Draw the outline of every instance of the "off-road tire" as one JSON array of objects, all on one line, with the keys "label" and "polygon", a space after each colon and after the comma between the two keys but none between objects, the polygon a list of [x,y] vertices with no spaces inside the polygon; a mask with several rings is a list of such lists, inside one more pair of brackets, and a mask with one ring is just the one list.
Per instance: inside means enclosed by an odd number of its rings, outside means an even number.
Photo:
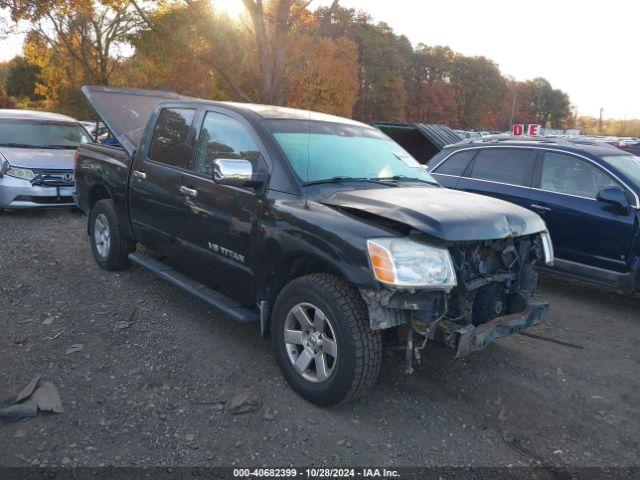
[{"label": "off-road tire", "polygon": [[[124,234],[113,203],[112,199],[102,199],[95,203],[89,214],[89,234],[93,256],[95,260],[102,269],[109,271],[123,270],[129,267],[128,255],[136,249],[136,242]],[[110,245],[107,255],[103,256],[98,253],[94,231],[96,219],[101,213],[108,223],[110,234]]]},{"label": "off-road tire", "polygon": [[[292,388],[305,399],[320,406],[330,406],[354,400],[367,392],[375,383],[379,375],[382,359],[382,344],[380,332],[370,329],[367,307],[356,287],[337,275],[327,274],[311,274],[294,280],[284,287],[276,299],[271,318],[271,337],[274,343],[276,359],[282,373]],[[323,311],[333,326],[338,354],[333,372],[326,381],[319,383],[308,381],[295,370],[287,352],[284,337],[284,331],[286,318],[291,309],[301,303],[311,303]]]}]

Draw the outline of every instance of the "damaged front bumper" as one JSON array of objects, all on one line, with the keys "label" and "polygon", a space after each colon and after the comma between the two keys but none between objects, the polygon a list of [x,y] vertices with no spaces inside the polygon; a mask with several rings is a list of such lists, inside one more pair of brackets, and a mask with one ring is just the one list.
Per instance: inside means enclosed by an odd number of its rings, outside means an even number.
[{"label": "damaged front bumper", "polygon": [[483,349],[497,339],[503,337],[512,335],[528,328],[545,322],[549,308],[549,302],[535,304],[529,303],[523,311],[498,317],[478,326],[470,325],[460,325],[454,322],[445,320],[438,324],[438,329],[446,346],[452,349],[456,358],[461,357],[471,352]]}]

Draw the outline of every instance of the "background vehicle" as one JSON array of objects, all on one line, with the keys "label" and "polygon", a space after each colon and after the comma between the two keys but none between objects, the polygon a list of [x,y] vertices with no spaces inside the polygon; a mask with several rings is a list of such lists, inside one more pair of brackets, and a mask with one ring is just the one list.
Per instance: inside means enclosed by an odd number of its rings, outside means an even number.
[{"label": "background vehicle", "polygon": [[[539,215],[502,201],[441,188],[416,160],[376,128],[342,118],[280,107],[204,101],[162,92],[86,87],[82,90],[123,148],[89,144],[80,148],[76,168],[78,205],[89,214],[88,231],[95,260],[105,270],[125,269],[130,259],[209,304],[214,310],[240,322],[260,322],[262,334],[271,333],[280,370],[295,391],[316,404],[331,405],[358,397],[375,382],[380,368],[383,331],[387,341],[405,344],[407,369],[429,339],[437,338],[460,356],[485,347],[497,338],[512,334],[544,320],[549,304],[529,302],[537,283],[534,264],[552,261],[551,242]],[[167,257],[164,263],[134,250],[137,241]]]},{"label": "background vehicle", "polygon": [[87,132],[74,118],[52,113],[20,110],[0,110],[0,209],[17,209],[37,207],[68,206],[73,205],[74,180],[73,173],[73,159],[76,148],[79,144],[92,142]]},{"label": "background vehicle", "polygon": [[622,141],[617,144],[617,147],[620,149],[633,154],[640,157],[640,141],[636,140],[625,140],[627,141]]},{"label": "background vehicle", "polygon": [[640,159],[611,146],[587,140],[566,140],[537,138],[511,139],[479,143],[450,145],[429,161],[428,170],[446,187],[487,195],[506,200],[539,213],[545,221],[553,239],[556,256],[554,271],[628,291],[637,291],[640,287],[639,271],[640,267]]}]

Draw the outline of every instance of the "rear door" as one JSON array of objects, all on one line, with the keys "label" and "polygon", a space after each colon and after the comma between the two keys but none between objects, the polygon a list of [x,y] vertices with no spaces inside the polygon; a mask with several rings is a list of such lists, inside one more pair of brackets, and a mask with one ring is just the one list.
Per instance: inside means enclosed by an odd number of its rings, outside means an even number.
[{"label": "rear door", "polygon": [[456,152],[446,157],[444,161],[435,159],[435,167],[429,172],[433,174],[440,184],[448,188],[456,188],[460,178],[468,168],[476,154],[478,149],[464,149]]},{"label": "rear door", "polygon": [[255,301],[255,253],[253,249],[258,210],[261,204],[261,199],[252,188],[239,188],[217,184],[212,178],[213,162],[217,159],[245,159],[252,163],[254,171],[266,171],[268,166],[264,162],[259,140],[252,128],[244,119],[228,112],[210,110],[205,112],[200,123],[195,160],[189,172],[183,172],[180,178],[180,190],[178,196],[177,244],[181,251],[182,258],[200,272],[202,281],[245,304]]},{"label": "rear door", "polygon": [[536,149],[505,147],[486,147],[480,149],[473,160],[471,167],[467,169],[464,176],[457,182],[456,189],[491,196],[523,206],[529,207],[529,195],[535,169],[537,153]]},{"label": "rear door", "polygon": [[531,208],[541,214],[549,229],[553,242],[556,256],[560,259],[621,272],[626,270],[627,260],[634,232],[635,213],[632,208],[626,213],[612,206],[599,202],[596,198],[601,188],[614,185],[624,188],[607,172],[588,160],[567,153],[546,150],[542,152],[542,156],[531,197]]},{"label": "rear door", "polygon": [[167,255],[170,253],[171,241],[175,235],[178,193],[181,173],[190,165],[193,157],[193,125],[196,112],[195,108],[168,107],[160,110],[151,141],[147,149],[136,155],[132,168],[129,186],[129,195],[130,217],[136,237],[144,244]]}]

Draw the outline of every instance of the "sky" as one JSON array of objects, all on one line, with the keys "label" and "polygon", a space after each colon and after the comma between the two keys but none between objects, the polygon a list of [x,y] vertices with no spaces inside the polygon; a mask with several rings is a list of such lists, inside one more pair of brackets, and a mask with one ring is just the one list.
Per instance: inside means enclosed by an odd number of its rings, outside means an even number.
[{"label": "sky", "polygon": [[[483,55],[496,61],[503,74],[522,80],[543,76],[555,87],[567,92],[580,115],[598,116],[601,107],[605,118],[640,118],[640,42],[638,38],[640,15],[640,3],[636,0],[610,0],[606,2],[566,0],[498,1],[479,2],[470,0],[442,1],[414,0],[340,0],[340,5],[367,11],[375,20],[387,22],[396,33],[406,35],[413,44],[446,45],[465,55]],[[21,37],[15,36],[0,40],[0,61],[10,59],[21,51]],[[217,0],[220,5],[234,12],[241,9],[239,0]],[[331,0],[314,0],[312,7],[331,4]]]}]

